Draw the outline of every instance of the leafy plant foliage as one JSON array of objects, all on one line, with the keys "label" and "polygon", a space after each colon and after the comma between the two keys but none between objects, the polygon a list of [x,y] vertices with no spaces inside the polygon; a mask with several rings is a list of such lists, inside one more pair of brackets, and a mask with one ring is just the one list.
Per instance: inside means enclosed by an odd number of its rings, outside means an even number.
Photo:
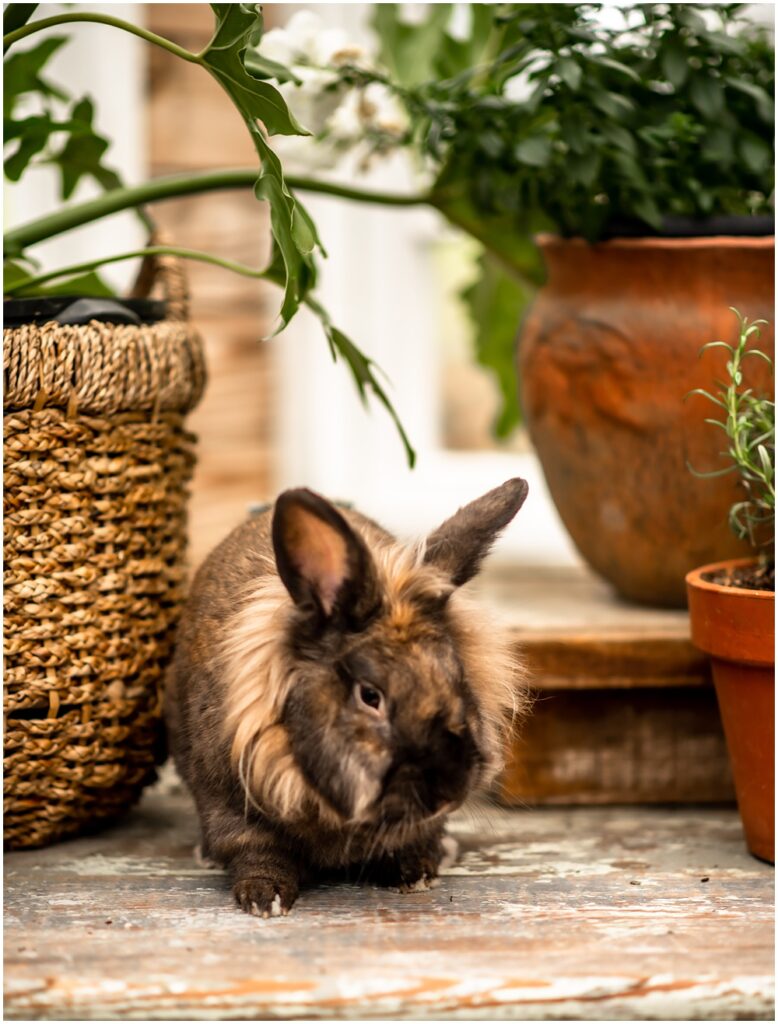
[{"label": "leafy plant foliage", "polygon": [[721,429],[727,438],[727,450],[721,453],[730,460],[730,465],[718,471],[702,472],[690,468],[696,475],[704,477],[722,475],[734,472],[738,474],[746,496],[731,507],[729,517],[731,529],[739,538],[748,540],[754,548],[763,548],[767,555],[774,541],[775,507],[775,403],[768,396],[754,394],[753,389],[743,387],[743,364],[748,357],[763,359],[772,367],[772,361],[765,353],[751,345],[752,340],[759,337],[762,320],[751,322],[733,309],[739,324],[738,337],[734,346],[719,340],[703,346],[700,353],[713,348],[723,349],[728,353],[727,368],[728,380],[714,393],[697,388],[691,394],[700,394],[720,410],[719,418],[708,418],[706,422]]},{"label": "leafy plant foliage", "polygon": [[[444,213],[452,202],[462,202],[488,216],[501,214],[514,229],[533,231],[546,228],[595,241],[626,229],[659,230],[668,214],[700,219],[715,214],[769,213],[774,180],[772,154],[774,67],[773,46],[764,32],[738,18],[743,4],[639,4],[616,13],[625,23],[613,29],[597,21],[603,4],[526,4],[470,5],[471,25],[467,39],[455,39],[445,27],[452,5],[436,5],[428,23],[405,25],[398,5],[381,4],[375,17],[389,74],[381,79],[395,86],[414,121],[405,142],[418,146],[431,161],[436,174],[433,196]],[[490,247],[502,253],[502,241],[489,234]]]},{"label": "leafy plant foliage", "polygon": [[511,360],[520,311],[528,299],[527,287],[543,279],[540,256],[528,240],[542,230],[595,241],[623,233],[653,234],[663,229],[667,216],[699,220],[716,215],[745,215],[773,212],[774,48],[766,33],[741,18],[742,4],[639,4],[610,14],[617,27],[603,25],[603,4],[534,4],[470,4],[470,30],[456,37],[451,30],[453,5],[435,5],[426,20],[412,26],[404,20],[401,4],[379,4],[375,18],[386,74],[374,76],[395,89],[412,119],[404,142],[420,153],[433,173],[432,201],[448,218],[480,240],[491,256],[481,266],[490,276],[468,290],[475,322],[483,324],[483,296],[495,287],[495,267],[507,268],[517,281],[509,301],[510,277],[503,279],[500,304],[506,319],[492,323],[493,343],[487,346],[484,331],[478,331],[478,357],[498,375],[507,404],[498,421],[498,434],[519,419],[514,388],[507,387],[506,366]]},{"label": "leafy plant foliage", "polygon": [[[57,165],[61,174],[61,195],[64,200],[70,198],[82,177],[93,177],[105,190],[122,185],[119,175],[102,161],[109,144],[93,127],[94,107],[89,96],[76,100],[44,76],[45,65],[67,41],[67,36],[51,36],[32,48],[11,54],[4,62],[4,142],[7,152],[4,163],[6,178],[17,182],[32,162]],[[24,107],[33,99],[37,100],[37,111],[24,114]]]},{"label": "leafy plant foliage", "polygon": [[[78,21],[95,21],[134,33],[203,68],[218,82],[242,117],[257,152],[259,166],[254,193],[269,205],[273,248],[270,262],[263,272],[242,271],[278,284],[283,290],[277,333],[289,323],[304,302],[320,319],[334,358],[344,358],[363,400],[370,393],[385,406],[396,423],[410,464],[415,456],[386,393],[376,377],[372,363],[332,322],[312,294],[316,281],[316,254],[324,255],[314,224],[304,206],[286,184],[281,162],[267,140],[272,135],[307,135],[307,130],[296,121],[271,77],[280,82],[294,80],[294,75],[277,62],[264,60],[256,51],[264,30],[261,8],[258,4],[225,3],[211,4],[215,24],[212,39],[200,53],[187,52],[170,41],[112,17],[85,13],[59,15],[39,23],[26,24],[37,5],[12,5],[5,19],[4,50],[37,31]],[[93,127],[94,108],[89,96],[72,103],[65,115],[56,108],[72,99],[43,75],[49,58],[68,40],[65,36],[48,36],[43,42],[24,50],[13,50],[5,59],[4,121],[6,146],[5,174],[16,182],[33,163],[54,163],[60,168],[62,199],[70,199],[82,177],[93,177],[107,191],[121,188],[119,176],[102,161],[109,144]],[[105,284],[92,270],[55,285],[36,283],[32,259],[24,249],[5,246],[4,287],[6,294],[55,293],[79,288],[95,294],[105,294]],[[23,111],[33,96],[38,108],[30,114]],[[208,254],[193,254],[199,258],[209,260]]]}]

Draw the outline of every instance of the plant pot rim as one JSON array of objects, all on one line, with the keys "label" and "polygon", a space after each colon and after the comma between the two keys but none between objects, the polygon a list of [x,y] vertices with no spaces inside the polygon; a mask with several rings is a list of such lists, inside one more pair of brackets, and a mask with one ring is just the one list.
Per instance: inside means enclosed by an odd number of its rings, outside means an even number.
[{"label": "plant pot rim", "polygon": [[[167,308],[167,300],[144,297],[102,297],[73,294],[69,295],[3,297],[4,327],[11,328],[29,325],[62,324],[58,317],[76,302],[84,301],[97,304],[109,304],[114,307],[126,310],[128,315],[126,322],[141,325],[153,325],[165,319]],[[102,317],[99,314],[94,318],[106,323],[125,322]],[[81,319],[64,323],[83,323],[88,321]]]},{"label": "plant pot rim", "polygon": [[741,587],[735,587],[716,583],[703,579],[704,574],[751,564],[755,562],[755,558],[739,558],[726,560],[698,567],[690,571],[685,578],[687,585],[701,590],[723,594],[733,598],[745,598],[763,600],[773,602],[775,598],[775,592]]},{"label": "plant pot rim", "polygon": [[775,235],[720,235],[689,237],[668,237],[654,236],[632,237],[617,237],[590,244],[586,239],[578,237],[569,238],[551,233],[542,233],[535,236],[535,241],[541,249],[558,248],[577,248],[582,250],[601,251],[626,249],[633,250],[687,250],[721,248],[743,248],[759,250],[773,249],[775,245]]}]

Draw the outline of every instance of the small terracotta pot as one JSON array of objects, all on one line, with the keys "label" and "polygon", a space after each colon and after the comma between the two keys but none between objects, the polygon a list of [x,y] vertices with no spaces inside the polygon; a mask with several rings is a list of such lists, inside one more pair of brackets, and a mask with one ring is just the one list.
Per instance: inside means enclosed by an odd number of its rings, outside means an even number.
[{"label": "small terracotta pot", "polygon": [[[689,464],[701,472],[722,467],[720,431],[703,422],[717,410],[701,396],[684,397],[694,388],[715,389],[715,379],[725,379],[725,353],[715,349],[698,356],[702,345],[716,339],[734,340],[737,328],[731,305],[750,318],[773,319],[774,241],[772,237],[644,238],[618,239],[595,245],[548,236],[538,238],[549,274],[523,325],[518,352],[524,414],[555,505],[576,546],[592,568],[633,601],[664,606],[685,605],[684,576],[697,565],[749,553],[727,528],[727,510],[741,496],[733,475],[701,479],[689,472]],[[755,358],[745,367],[749,386],[771,388],[769,369]],[[765,326],[758,344],[768,355],[773,353],[773,328]]]},{"label": "small terracotta pot", "polygon": [[748,559],[710,564],[696,569],[686,575],[693,644],[711,656],[714,681],[732,767],[738,803],[749,849],[757,856],[774,864],[774,662],[774,593],[727,586],[711,582],[704,577],[711,573],[749,563]]}]

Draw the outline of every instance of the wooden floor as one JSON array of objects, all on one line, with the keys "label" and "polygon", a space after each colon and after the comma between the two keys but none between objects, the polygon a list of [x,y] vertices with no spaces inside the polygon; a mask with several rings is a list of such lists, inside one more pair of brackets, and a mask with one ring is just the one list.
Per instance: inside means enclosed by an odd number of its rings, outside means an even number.
[{"label": "wooden floor", "polygon": [[773,1015],[773,869],[747,855],[734,808],[596,808],[517,810],[476,809],[451,823],[462,853],[435,890],[409,895],[344,885],[305,892],[289,917],[263,921],[241,914],[233,905],[222,874],[196,866],[190,853],[197,837],[192,806],[175,779],[168,779],[122,824],[98,836],[5,857],[5,1019],[137,1019],[430,1018],[453,1019],[771,1019]]}]

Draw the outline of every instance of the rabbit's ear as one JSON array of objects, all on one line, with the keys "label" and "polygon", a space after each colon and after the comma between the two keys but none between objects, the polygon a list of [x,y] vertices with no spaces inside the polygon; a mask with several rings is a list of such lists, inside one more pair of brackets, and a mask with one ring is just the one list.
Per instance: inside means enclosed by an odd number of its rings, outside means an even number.
[{"label": "rabbit's ear", "polygon": [[427,538],[424,561],[439,568],[448,575],[455,586],[463,585],[477,573],[483,560],[497,536],[509,524],[521,507],[528,493],[528,485],[523,479],[514,478],[461,508]]},{"label": "rabbit's ear", "polygon": [[284,491],[276,501],[272,526],[272,536],[278,573],[295,603],[316,616],[355,630],[375,609],[379,601],[377,578],[373,560],[365,544],[334,506],[307,488]]}]

